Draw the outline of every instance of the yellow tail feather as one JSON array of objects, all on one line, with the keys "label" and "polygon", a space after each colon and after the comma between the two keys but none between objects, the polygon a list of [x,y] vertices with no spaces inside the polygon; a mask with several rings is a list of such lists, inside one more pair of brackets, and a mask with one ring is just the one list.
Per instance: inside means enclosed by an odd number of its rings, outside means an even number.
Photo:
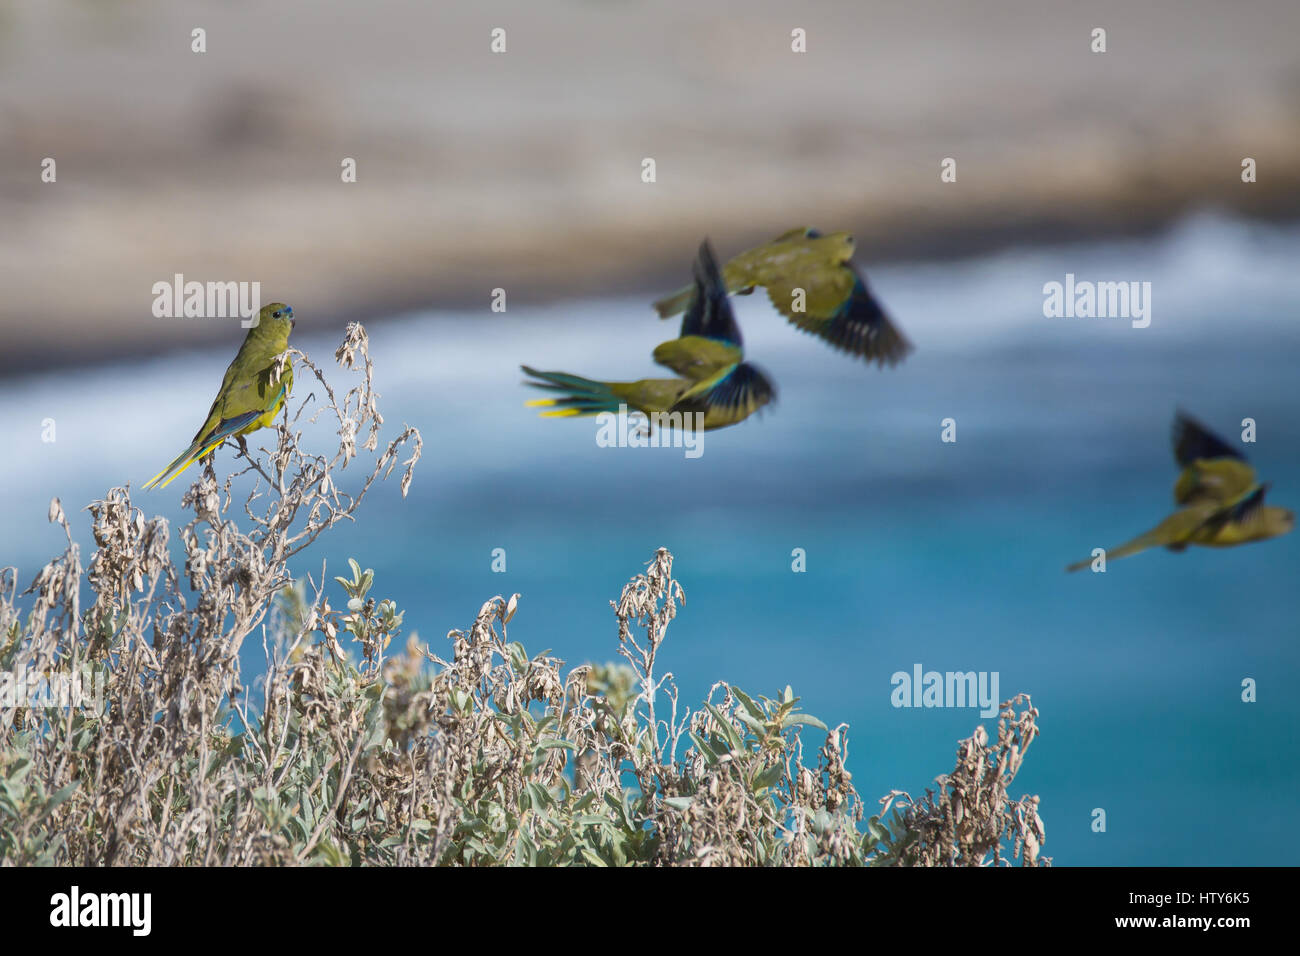
[{"label": "yellow tail feather", "polygon": [[191,464],[196,456],[190,455],[179,461],[174,461],[143,485],[144,489],[164,488]]},{"label": "yellow tail feather", "polygon": [[195,461],[201,459],[216,449],[223,439],[201,447],[195,452],[193,444],[184,451],[159,473],[143,485],[145,489],[164,488],[183,472]]}]

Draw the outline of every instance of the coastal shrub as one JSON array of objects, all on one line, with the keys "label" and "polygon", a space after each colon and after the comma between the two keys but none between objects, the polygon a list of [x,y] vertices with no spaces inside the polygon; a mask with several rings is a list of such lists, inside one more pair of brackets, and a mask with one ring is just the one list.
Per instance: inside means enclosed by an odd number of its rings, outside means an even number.
[{"label": "coastal shrub", "polygon": [[[354,324],[334,357],[358,381],[340,398],[308,358],[292,349],[312,388],[295,415],[286,409],[261,459],[241,446],[235,471],[221,481],[208,464],[182,498],[190,518],[178,532],[179,564],[173,559],[172,527],[134,504],[128,488],[114,488],[88,508],[95,548],[85,566],[68,518],[56,498],[49,519],[64,528],[68,546],[21,593],[12,567],[0,575],[0,863],[7,865],[927,865],[1046,864],[1037,797],[1010,798],[1008,790],[1037,731],[1037,712],[1025,695],[1004,703],[993,741],[981,726],[958,746],[956,766],[919,800],[893,790],[870,813],[846,768],[850,733],[807,714],[789,686],[764,697],[718,682],[699,706],[685,706],[663,665],[668,628],[686,599],[662,548],[611,603],[617,662],[570,667],[548,652],[534,655],[507,634],[521,596],[492,597],[468,625],[438,642],[422,643],[393,601],[378,597],[374,572],[351,560],[347,574],[292,575],[290,563],[337,523],[352,520],[370,487],[403,465],[399,488],[405,496],[423,445],[419,431],[407,426],[380,451],[380,416],[364,328]],[[327,456],[307,451],[299,425],[313,400],[311,417],[336,424],[337,447]],[[264,651],[256,677],[245,680],[240,652],[251,637]]]}]

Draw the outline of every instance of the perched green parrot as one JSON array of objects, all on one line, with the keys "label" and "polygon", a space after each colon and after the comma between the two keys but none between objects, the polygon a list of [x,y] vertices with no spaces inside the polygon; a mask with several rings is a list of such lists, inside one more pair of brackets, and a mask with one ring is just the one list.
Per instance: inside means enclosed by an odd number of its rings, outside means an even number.
[{"label": "perched green parrot", "polygon": [[[1257,484],[1255,472],[1240,453],[1184,413],[1177,412],[1173,433],[1175,458],[1182,469],[1174,488],[1175,502],[1184,506],[1148,532],[1106,553],[1108,561],[1162,545],[1172,551],[1181,551],[1191,544],[1213,547],[1228,547],[1279,536],[1290,532],[1295,527],[1295,513],[1288,509],[1263,504],[1268,485]],[[1066,570],[1072,572],[1090,566],[1092,558],[1069,565]]]},{"label": "perched green parrot", "polygon": [[[854,239],[846,232],[823,234],[812,228],[800,226],[765,244],[741,253],[728,262],[722,272],[728,293],[750,294],[756,286],[764,286],[774,307],[798,328],[821,337],[835,348],[883,366],[899,363],[912,348],[871,293],[862,275],[849,263],[854,251]],[[660,318],[668,318],[686,309],[694,292],[691,286],[654,303]],[[798,309],[797,289],[803,290],[802,310]]]},{"label": "perched green parrot", "polygon": [[543,372],[523,365],[522,370],[534,380],[524,383],[534,387],[564,393],[564,397],[530,400],[528,406],[549,408],[542,417],[590,416],[603,412],[616,412],[622,403],[651,417],[658,413],[702,413],[704,430],[728,426],[744,420],[775,397],[775,388],[763,372],[743,359],[743,342],[712,250],[706,240],[700,247],[694,270],[695,279],[691,302],[682,324],[681,337],[660,344],[653,352],[654,361],[678,374],[678,379],[646,379],[627,383],[598,381],[560,372]]},{"label": "perched green parrot", "polygon": [[257,323],[250,328],[237,354],[226,370],[220,389],[203,424],[190,444],[157,475],[145,484],[144,488],[165,487],[191,463],[209,455],[228,438],[240,437],[271,424],[293,386],[292,364],[286,363],[283,374],[278,381],[271,381],[278,358],[287,348],[290,331],[296,323],[292,308],[282,303],[273,303],[261,308]]}]

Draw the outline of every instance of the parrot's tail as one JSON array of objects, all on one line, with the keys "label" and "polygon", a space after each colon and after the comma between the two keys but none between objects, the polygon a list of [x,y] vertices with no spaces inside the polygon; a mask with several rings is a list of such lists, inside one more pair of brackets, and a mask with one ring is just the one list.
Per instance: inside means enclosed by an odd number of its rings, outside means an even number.
[{"label": "parrot's tail", "polygon": [[203,452],[208,451],[197,444],[192,444],[175,458],[157,475],[144,484],[144,489],[163,488],[182,472],[195,460],[201,457]]},{"label": "parrot's tail", "polygon": [[626,399],[618,395],[608,383],[588,379],[566,373],[538,371],[527,366],[521,366],[522,370],[535,380],[524,383],[537,388],[566,393],[564,397],[531,400],[525,404],[530,407],[546,407],[552,410],[540,412],[543,417],[565,417],[593,415],[603,412],[617,412]]},{"label": "parrot's tail", "polygon": [[669,296],[655,302],[654,307],[661,319],[666,319],[683,312],[689,308],[695,289],[695,285],[690,285]]},{"label": "parrot's tail", "polygon": [[217,449],[227,438],[240,436],[263,425],[267,417],[280,407],[285,391],[283,386],[270,412],[254,409],[229,419],[223,419],[217,427],[204,436],[198,437],[186,450],[182,452],[161,472],[143,486],[146,490],[156,487],[164,488],[192,462],[204,458]]}]

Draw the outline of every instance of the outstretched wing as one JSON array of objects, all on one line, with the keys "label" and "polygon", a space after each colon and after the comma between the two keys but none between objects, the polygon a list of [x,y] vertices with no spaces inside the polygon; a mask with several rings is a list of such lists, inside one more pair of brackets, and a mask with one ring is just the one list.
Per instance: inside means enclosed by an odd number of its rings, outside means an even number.
[{"label": "outstretched wing", "polygon": [[1228,458],[1195,461],[1181,472],[1175,484],[1174,497],[1179,504],[1191,504],[1199,502],[1224,503],[1234,501],[1255,486],[1257,480],[1255,470],[1242,460]]},{"label": "outstretched wing", "polygon": [[1173,442],[1175,458],[1183,470],[1175,483],[1174,498],[1179,504],[1190,504],[1204,501],[1222,504],[1235,501],[1255,487],[1257,480],[1255,470],[1247,463],[1243,454],[1216,436],[1194,419],[1180,411],[1176,413],[1173,429]]},{"label": "outstretched wing", "polygon": [[807,331],[815,331],[815,327],[835,316],[849,300],[853,292],[856,277],[851,266],[817,263],[770,278],[766,288],[771,304],[782,314]]},{"label": "outstretched wing", "polygon": [[1173,443],[1176,460],[1179,465],[1185,467],[1200,459],[1211,459],[1228,458],[1245,461],[1245,456],[1239,451],[1229,445],[1197,421],[1178,409],[1173,426]]},{"label": "outstretched wing", "polygon": [[[800,329],[815,334],[839,350],[882,365],[895,365],[914,348],[892,322],[867,285],[865,280],[852,266],[845,264],[787,277],[768,286],[769,297],[774,307]],[[798,310],[797,289],[804,291],[803,310]]]},{"label": "outstretched wing", "polygon": [[776,391],[771,379],[756,366],[742,361],[712,383],[701,383],[683,395],[672,411],[701,412],[705,413],[705,428],[714,428],[740,422],[775,399]]},{"label": "outstretched wing", "polygon": [[693,269],[694,277],[694,289],[690,304],[685,313],[680,331],[681,337],[694,336],[712,339],[740,348],[743,344],[741,333],[727,297],[728,293],[711,246],[707,239],[701,243]]}]

